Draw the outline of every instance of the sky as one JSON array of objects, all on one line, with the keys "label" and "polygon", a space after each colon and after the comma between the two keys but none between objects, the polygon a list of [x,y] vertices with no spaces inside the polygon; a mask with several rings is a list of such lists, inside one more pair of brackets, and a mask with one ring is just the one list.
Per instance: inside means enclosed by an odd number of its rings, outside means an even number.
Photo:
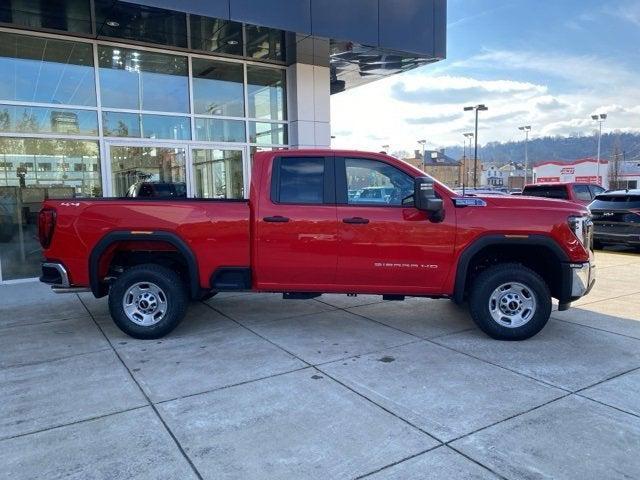
[{"label": "sky", "polygon": [[490,110],[480,113],[478,142],[521,140],[525,137],[517,126],[532,125],[531,137],[549,136],[592,135],[596,126],[590,115],[597,113],[609,114],[602,131],[640,131],[640,0],[448,0],[447,39],[447,59],[331,96],[332,144],[333,148],[355,148],[365,150],[381,150],[383,145],[389,145],[389,152],[421,149],[416,140],[427,139],[427,149],[463,144],[463,133],[474,130],[474,112],[463,112],[463,106],[484,103]]}]

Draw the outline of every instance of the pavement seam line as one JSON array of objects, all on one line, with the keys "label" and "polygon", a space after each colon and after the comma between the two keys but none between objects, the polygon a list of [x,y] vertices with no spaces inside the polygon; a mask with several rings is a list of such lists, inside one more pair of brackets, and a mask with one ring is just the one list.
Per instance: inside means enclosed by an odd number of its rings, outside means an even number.
[{"label": "pavement seam line", "polygon": [[[409,421],[399,416],[360,393],[351,388],[324,371],[317,366],[310,363],[284,348],[268,339],[265,338],[246,327],[243,327],[277,347],[301,361],[307,364],[318,371],[353,393],[369,402],[396,418],[416,429],[422,433],[442,444],[441,440],[409,422]],[[235,322],[236,320],[215,309],[213,306],[209,305],[211,309],[225,316]],[[421,338],[417,341],[423,340]],[[343,310],[342,308],[337,310]]]},{"label": "pavement seam line", "polygon": [[[367,355],[370,355],[383,352],[390,349],[421,342],[423,339],[414,335],[407,333],[409,335],[415,337],[415,340],[395,345],[390,345],[386,347],[379,349],[356,354],[348,356],[317,363],[312,363],[295,354],[276,342],[271,340],[256,332],[248,326],[243,324],[239,321],[228,315],[223,313],[212,306],[205,303],[209,308],[232,321],[255,335],[277,347],[299,360],[306,363],[308,367],[315,367],[352,359]],[[329,310],[325,312],[319,312],[311,314],[300,315],[300,316],[313,315],[338,311],[347,311],[341,308],[337,307],[333,310]],[[300,317],[299,316],[295,316],[293,317],[288,317],[289,320]],[[368,320],[366,317],[361,317]],[[274,322],[279,320],[272,320]],[[361,315],[355,315],[359,317]],[[280,320],[285,320],[284,318]]]},{"label": "pavement seam line", "polygon": [[49,427],[27,432],[22,433],[0,438],[0,442],[2,442],[26,436],[38,434],[53,430],[59,429],[101,419],[120,414],[142,409],[148,407],[148,405],[141,405],[135,407],[108,413],[66,423],[54,425]]},{"label": "pavement seam line", "polygon": [[25,367],[35,366],[76,357],[109,351],[111,347],[107,346],[106,347],[96,350],[85,352],[66,355],[58,357],[54,357],[49,359],[25,363],[8,365],[0,367],[0,371],[5,370],[16,368]]},{"label": "pavement seam line", "polygon": [[444,445],[437,445],[430,448],[419,452],[401,459],[364,474],[353,478],[353,480],[360,480],[368,477],[375,474],[402,463],[427,453],[443,446]]},{"label": "pavement seam line", "polygon": [[94,323],[100,331],[111,347],[114,353],[142,394],[166,431],[175,444],[181,454],[191,468],[196,477],[200,480],[204,480],[197,468],[182,446],[179,441],[157,409],[155,405],[144,390],[122,358],[118,351],[116,350],[111,341],[104,331],[101,325],[99,325],[94,316],[87,306],[77,293],[76,295],[90,316]]},{"label": "pavement seam line", "polygon": [[320,368],[314,367],[321,373],[363,399],[396,418],[397,419],[440,443],[443,446],[445,442],[433,434],[430,433],[406,419],[400,416],[386,407],[380,404],[346,384]]},{"label": "pavement seam line", "polygon": [[359,314],[353,314],[378,324],[384,325],[388,327],[413,336],[437,346],[441,347],[477,360],[532,380],[547,386],[562,390],[569,393],[573,393],[571,390],[536,378],[494,363],[487,360],[456,349],[452,347],[438,343],[432,340],[451,335],[459,334],[468,331],[474,330],[473,328],[449,333],[427,338],[420,337],[414,334],[409,333],[395,327],[387,325],[376,320]]},{"label": "pavement seam line", "polygon": [[464,452],[448,444],[444,446],[450,449],[475,464],[487,470],[499,478],[503,480],[509,480],[509,478],[481,463],[477,460]]},{"label": "pavement seam line", "polygon": [[[615,332],[601,328],[589,325],[587,325],[555,317],[552,315],[553,320],[580,327],[592,329],[601,332],[608,333],[638,341],[640,341],[640,338],[631,336],[626,334]],[[602,315],[607,315],[606,313]]]}]

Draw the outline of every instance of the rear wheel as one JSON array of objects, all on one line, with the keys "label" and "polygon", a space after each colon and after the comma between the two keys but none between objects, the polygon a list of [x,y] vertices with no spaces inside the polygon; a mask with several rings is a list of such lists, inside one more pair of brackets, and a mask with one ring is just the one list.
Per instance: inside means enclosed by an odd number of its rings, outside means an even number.
[{"label": "rear wheel", "polygon": [[185,315],[188,302],[188,296],[185,285],[177,273],[163,266],[152,264],[144,264],[127,269],[111,286],[109,296],[109,307],[112,318],[118,327],[129,336],[140,339],[155,339],[160,338],[171,332],[178,325]]},{"label": "rear wheel", "polygon": [[483,271],[475,280],[471,288],[469,299],[470,312],[474,321],[483,332],[495,339],[504,340],[524,340],[536,334],[546,325],[551,313],[551,297],[549,289],[544,280],[536,273],[520,264],[514,263],[491,266]]}]

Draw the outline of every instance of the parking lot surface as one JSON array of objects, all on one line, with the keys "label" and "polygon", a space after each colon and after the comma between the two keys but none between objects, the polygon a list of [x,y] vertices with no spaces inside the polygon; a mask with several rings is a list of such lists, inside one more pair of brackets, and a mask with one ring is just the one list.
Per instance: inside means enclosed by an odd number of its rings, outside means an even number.
[{"label": "parking lot surface", "polygon": [[276,294],[220,294],[205,303],[193,303],[184,322],[167,339],[138,341],[121,334],[108,316],[106,299],[95,300],[91,295],[55,295],[38,282],[0,286],[0,477],[15,479],[198,479],[254,478],[331,479],[549,478],[558,479],[640,478],[640,254],[605,251],[596,253],[598,280],[594,290],[565,313],[554,311],[548,325],[538,336],[523,342],[497,342],[476,330],[466,310],[446,300],[409,299],[403,302],[382,302],[381,297],[325,295],[315,300],[283,300]]}]

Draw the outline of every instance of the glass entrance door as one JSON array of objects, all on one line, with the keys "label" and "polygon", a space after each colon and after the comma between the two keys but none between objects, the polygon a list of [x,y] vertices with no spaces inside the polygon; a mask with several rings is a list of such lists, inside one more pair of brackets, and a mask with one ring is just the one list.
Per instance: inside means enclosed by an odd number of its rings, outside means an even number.
[{"label": "glass entrance door", "polygon": [[191,152],[192,170],[193,174],[192,195],[198,198],[231,199],[240,199],[247,198],[248,179],[245,173],[245,151],[241,148],[221,148],[199,147],[193,146]]},{"label": "glass entrance door", "polygon": [[181,197],[187,197],[186,169],[187,161],[187,150],[185,146],[178,147],[166,145],[123,144],[108,144],[107,149],[109,173],[110,196],[119,197],[156,197],[160,198]]}]

